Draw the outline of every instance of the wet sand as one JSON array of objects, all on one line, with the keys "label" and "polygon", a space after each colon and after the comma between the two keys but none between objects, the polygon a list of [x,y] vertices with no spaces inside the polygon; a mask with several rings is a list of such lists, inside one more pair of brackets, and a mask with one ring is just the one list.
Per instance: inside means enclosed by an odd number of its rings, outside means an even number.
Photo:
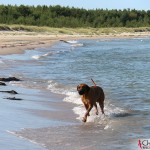
[{"label": "wet sand", "polygon": [[[25,140],[25,137],[18,136],[14,135],[13,131],[19,131],[22,129],[38,129],[48,127],[52,127],[68,125],[76,123],[75,116],[71,110],[72,106],[73,105],[69,105],[66,103],[62,102],[62,100],[63,96],[54,94],[49,91],[44,91],[40,89],[34,89],[15,86],[10,85],[12,84],[7,83],[7,86],[3,87],[1,85],[0,89],[4,91],[6,90],[10,90],[14,89],[19,93],[18,95],[14,95],[6,93],[0,93],[0,115],[1,120],[0,127],[0,141],[1,149],[5,150],[9,149],[9,150],[13,149],[18,150],[22,149],[23,150],[29,149],[30,150],[45,150],[45,149],[41,143],[37,144],[38,142],[30,140]],[[9,100],[3,98],[10,97],[22,98],[22,100],[21,101]]]},{"label": "wet sand", "polygon": [[[1,117],[0,130],[1,134],[0,135],[0,145],[1,145],[0,149],[7,150],[21,150],[19,149],[26,150],[26,149],[33,150],[43,150],[43,148],[34,143],[34,144],[21,138],[19,138],[10,133],[14,130],[19,130],[22,128],[36,128],[45,126],[49,126],[50,122],[50,120],[42,119],[39,117],[33,115],[25,110],[29,109],[46,109],[42,105],[39,97],[42,97],[38,90],[24,88],[12,86],[7,83],[8,85],[4,87],[1,86],[0,89],[4,91],[5,90],[10,90],[14,89],[19,93],[18,95],[14,95],[6,93],[0,93],[0,119]],[[24,100],[18,101],[3,99],[7,97],[14,97],[21,98]]]}]

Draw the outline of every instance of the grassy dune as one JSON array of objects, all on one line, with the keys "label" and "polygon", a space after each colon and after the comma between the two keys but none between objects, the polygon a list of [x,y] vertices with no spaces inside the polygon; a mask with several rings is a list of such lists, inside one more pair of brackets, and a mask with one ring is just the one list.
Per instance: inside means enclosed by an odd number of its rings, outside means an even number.
[{"label": "grassy dune", "polygon": [[31,26],[19,25],[10,25],[0,24],[0,31],[19,31],[36,32],[43,32],[49,34],[57,35],[58,34],[59,34],[78,35],[100,35],[107,34],[105,35],[112,34],[128,33],[145,32],[150,32],[150,27],[131,28],[123,28],[125,27],[119,28],[121,27],[115,28],[60,28],[44,27]]}]

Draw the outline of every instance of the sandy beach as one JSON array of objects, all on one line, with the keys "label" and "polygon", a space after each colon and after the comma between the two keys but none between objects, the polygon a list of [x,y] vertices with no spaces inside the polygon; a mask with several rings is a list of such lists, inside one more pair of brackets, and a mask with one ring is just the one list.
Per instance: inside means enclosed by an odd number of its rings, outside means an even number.
[{"label": "sandy beach", "polygon": [[22,32],[16,31],[0,31],[0,55],[15,54],[20,54],[24,52],[24,50],[31,50],[37,48],[47,47],[50,46],[56,42],[60,40],[64,40],[79,39],[91,39],[108,38],[106,39],[113,38],[135,38],[144,37],[148,37],[150,36],[150,32],[140,32],[132,33],[110,34],[92,35],[78,35],[80,34],[74,35],[60,34],[56,35],[49,33],[45,32],[45,33],[28,32],[20,31]]}]

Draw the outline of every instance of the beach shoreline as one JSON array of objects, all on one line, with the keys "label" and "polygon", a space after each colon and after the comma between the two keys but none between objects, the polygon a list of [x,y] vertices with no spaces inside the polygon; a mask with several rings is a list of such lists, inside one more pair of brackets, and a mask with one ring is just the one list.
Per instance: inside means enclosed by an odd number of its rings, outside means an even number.
[{"label": "beach shoreline", "polygon": [[57,35],[46,32],[41,32],[43,33],[38,32],[14,31],[0,31],[0,55],[20,54],[24,53],[25,50],[32,50],[36,48],[43,48],[52,46],[52,45],[61,40],[67,41],[68,40],[88,39],[101,39],[128,38],[137,38],[150,37],[150,32],[146,32],[124,33],[126,32],[121,33],[117,34],[119,33],[114,34],[114,33],[105,34],[97,35],[92,35],[76,34],[72,35],[66,34],[57,34]]}]

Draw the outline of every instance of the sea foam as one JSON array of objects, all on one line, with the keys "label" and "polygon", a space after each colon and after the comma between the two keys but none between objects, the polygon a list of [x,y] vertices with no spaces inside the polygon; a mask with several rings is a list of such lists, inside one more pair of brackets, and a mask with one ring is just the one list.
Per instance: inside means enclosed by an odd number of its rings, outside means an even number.
[{"label": "sea foam", "polygon": [[52,52],[48,52],[48,53],[41,55],[36,55],[32,56],[33,59],[37,59],[37,60],[45,57],[53,55],[53,53]]},{"label": "sea foam", "polygon": [[79,42],[75,40],[69,40],[65,42],[68,42],[66,43],[75,44]]},{"label": "sea foam", "polygon": [[[63,101],[75,104],[75,107],[72,109],[75,114],[77,114],[77,118],[75,119],[82,121],[82,117],[83,118],[86,111],[79,95],[76,90],[76,88],[67,87],[54,81],[50,80],[48,83],[48,89],[52,91],[51,92],[55,93],[60,94],[66,95]],[[94,106],[90,113],[90,116],[88,116],[87,121],[88,122],[101,124],[105,125],[105,129],[107,129],[111,128],[111,118],[112,118],[120,114],[122,115],[126,113],[126,111],[124,109],[117,107],[116,106],[111,104],[109,100],[106,99],[105,102],[105,108],[104,106],[105,115],[102,114],[98,103],[99,116],[95,114],[95,110]]]}]

